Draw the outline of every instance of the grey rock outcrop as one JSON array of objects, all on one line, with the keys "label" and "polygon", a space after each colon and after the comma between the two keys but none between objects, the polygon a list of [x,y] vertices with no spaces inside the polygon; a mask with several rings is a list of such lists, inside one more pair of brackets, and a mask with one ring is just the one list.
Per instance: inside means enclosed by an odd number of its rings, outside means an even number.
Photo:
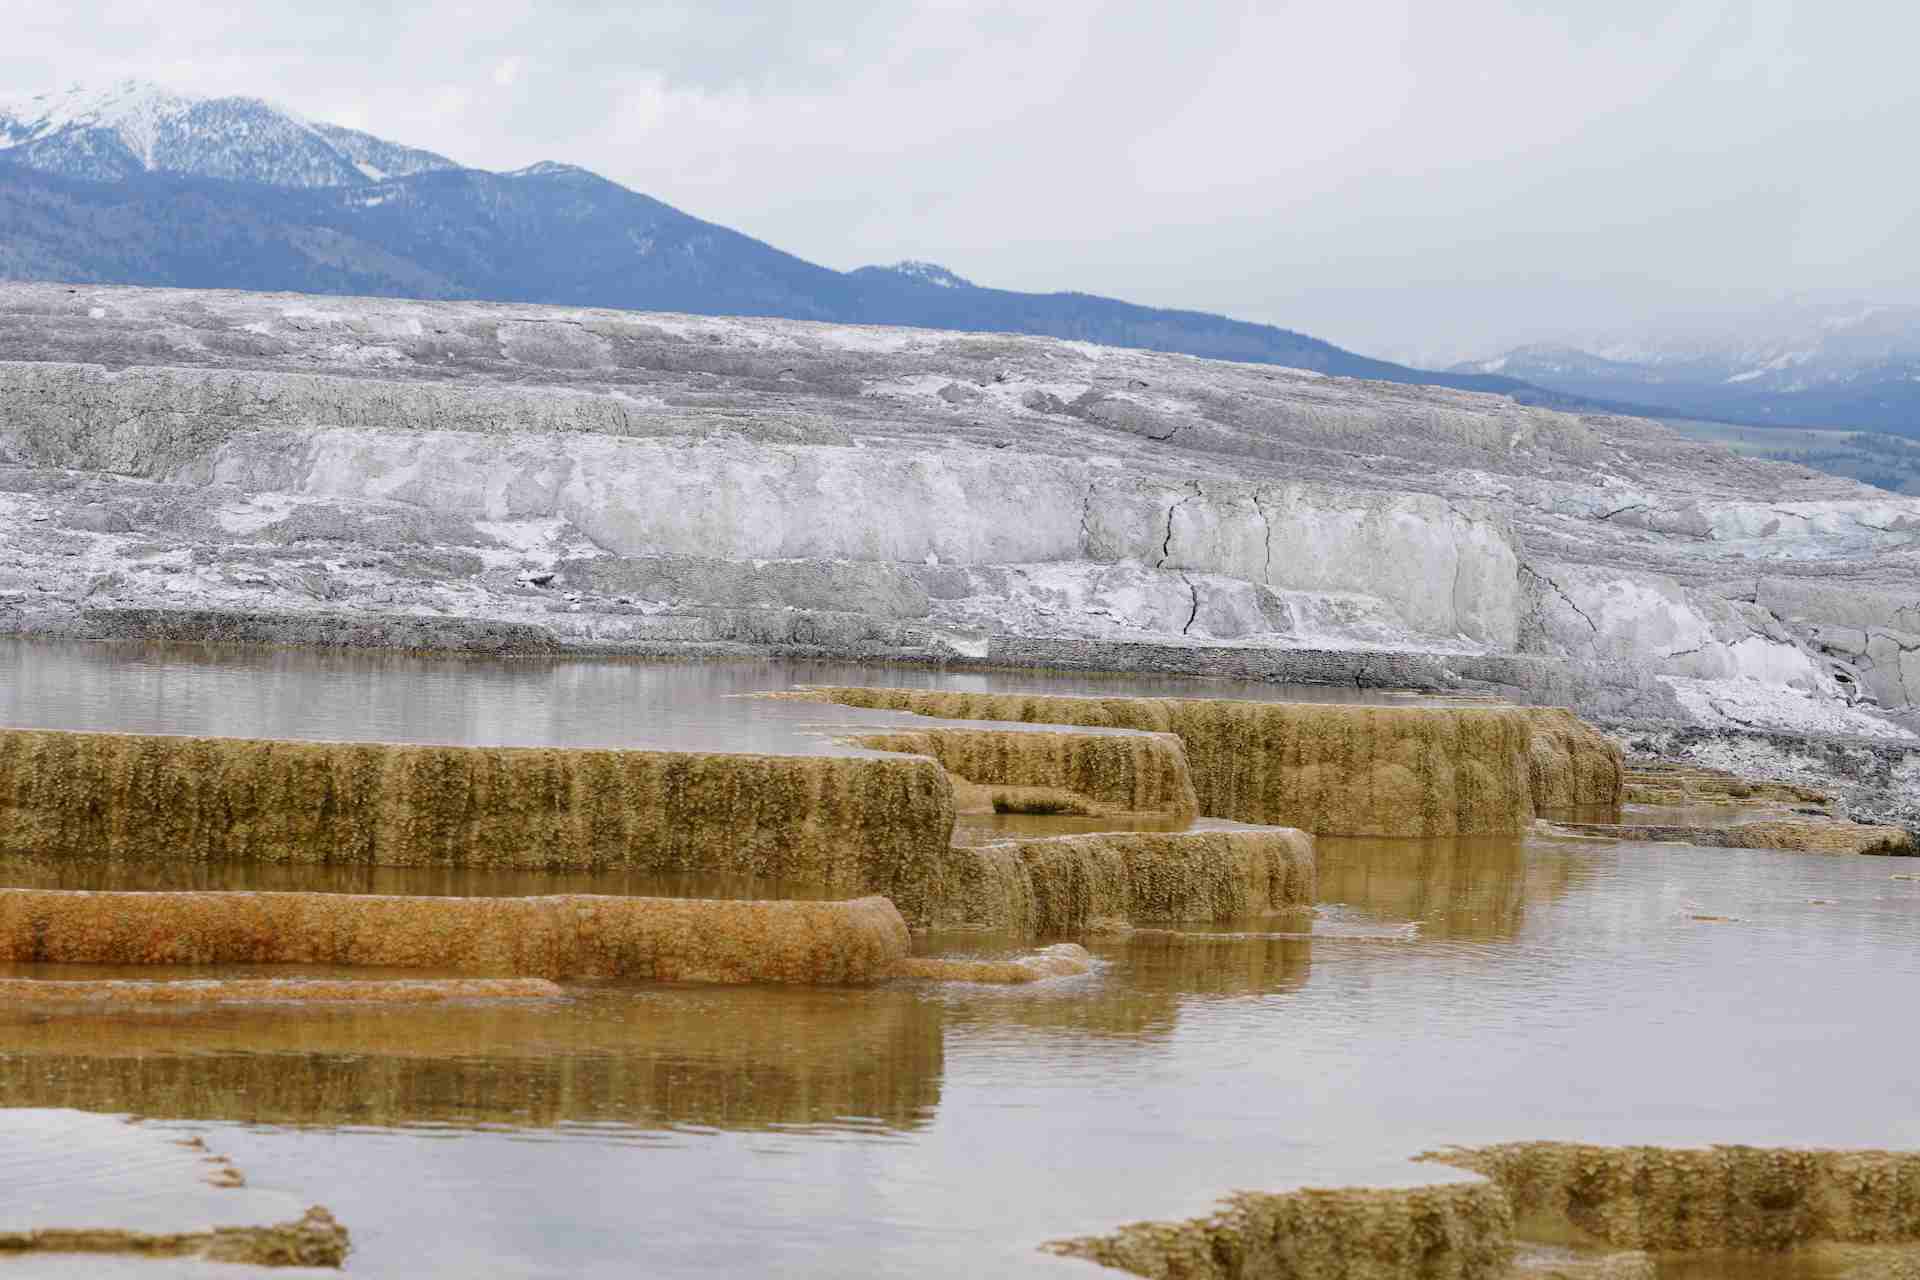
[{"label": "grey rock outcrop", "polygon": [[1436,678],[1573,701],[1597,715],[1897,737],[1920,699],[1920,501],[1684,440],[1645,420],[1559,413],[1486,396],[1035,338],[522,306],[10,284],[0,292],[0,629],[98,635],[173,628],[212,609],[278,635],[480,636],[489,648],[524,634],[530,647],[633,652],[791,650],[1003,660],[1063,643],[1193,654],[1191,669],[1289,669],[1288,653],[1414,655]]}]

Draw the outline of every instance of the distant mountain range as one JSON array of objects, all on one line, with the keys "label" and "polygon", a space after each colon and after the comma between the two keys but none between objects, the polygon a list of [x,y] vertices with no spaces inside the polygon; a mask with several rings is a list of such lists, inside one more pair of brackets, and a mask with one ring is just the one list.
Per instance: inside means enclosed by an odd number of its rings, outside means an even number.
[{"label": "distant mountain range", "polygon": [[0,101],[0,278],[517,301],[1025,333],[1295,367],[1337,375],[1493,392],[1529,402],[1591,407],[1500,374],[1426,371],[1368,358],[1300,333],[1200,312],[1150,308],[1083,293],[1032,294],[984,288],[934,264],[910,262],[843,273],[816,265],[570,165],[545,163],[505,174],[462,167],[444,156],[302,117],[256,98],[192,98],[137,81],[98,90],[79,89]]},{"label": "distant mountain range", "polygon": [[1606,334],[1517,348],[1495,358],[1456,365],[1450,372],[1513,377],[1579,397],[1660,405],[1678,415],[1754,425],[1846,428],[1920,437],[1920,307],[1858,304],[1782,305],[1718,321],[1712,328],[1676,333]]},{"label": "distant mountain range", "polygon": [[465,167],[442,155],[304,117],[257,98],[199,98],[129,81],[0,101],[0,278],[532,302],[1036,334],[1307,369],[1334,375],[1489,392],[1556,407],[1768,425],[1839,426],[1920,435],[1920,308],[1832,311],[1742,336],[1651,342],[1629,338],[1526,348],[1437,372],[1366,357],[1298,332],[1202,312],[1151,308],[1086,293],[1033,294],[982,287],[936,264],[911,261],[838,273],[567,164],[544,163],[504,174]]}]

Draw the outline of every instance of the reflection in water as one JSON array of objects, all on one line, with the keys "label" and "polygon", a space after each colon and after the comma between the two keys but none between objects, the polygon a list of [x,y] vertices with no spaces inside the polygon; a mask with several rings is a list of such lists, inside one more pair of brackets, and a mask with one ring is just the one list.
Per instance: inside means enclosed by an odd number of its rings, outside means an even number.
[{"label": "reflection in water", "polygon": [[1346,905],[1387,921],[1418,921],[1424,936],[1435,939],[1484,940],[1513,939],[1522,930],[1529,906],[1541,906],[1562,896],[1578,879],[1586,850],[1577,845],[1501,837],[1417,840],[1323,837],[1316,838],[1319,901]]},{"label": "reflection in water", "polygon": [[925,1124],[939,1103],[943,1062],[942,1007],[904,992],[686,988],[641,989],[569,987],[570,999],[544,1005],[395,1007],[278,1007],[90,1013],[80,1018],[0,1009],[0,1107],[60,1107],[161,1118],[301,1125],[546,1127],[574,1123],[612,1124],[645,1131],[688,1125],[741,1130],[780,1125],[837,1125],[905,1130]]},{"label": "reflection in water", "polygon": [[[1240,921],[1203,940],[1158,934],[1090,940],[1096,972],[1009,989],[898,982],[863,991],[579,985],[550,1007],[128,1009],[85,1017],[0,1010],[0,1106],[69,1106],[219,1125],[219,1144],[257,1181],[333,1207],[355,1232],[354,1269],[373,1275],[631,1275],[641,1240],[648,1275],[1093,1275],[1035,1252],[1040,1241],[1204,1213],[1229,1189],[1432,1181],[1408,1156],[1438,1146],[1550,1138],[1616,1143],[1920,1147],[1920,1084],[1910,1074],[1912,993],[1920,983],[1920,887],[1876,861],[1577,840],[1384,841],[1320,839],[1319,916],[1308,924]],[[734,698],[705,731],[674,719],[725,694],[806,682],[1182,693],[1149,680],[1098,682],[799,664],[502,663],[252,651],[243,655],[0,643],[0,721],[210,732],[683,744],[682,730],[798,750],[820,706]],[[156,888],[311,888],[416,893],[668,892],[648,879],[304,868],[281,884],[273,868],[190,869]],[[1669,1269],[1689,1280],[1846,1275],[1745,1261]],[[116,870],[18,865],[11,882],[104,887]],[[1011,952],[1014,941],[969,935],[916,940],[917,953]],[[703,881],[682,893],[763,892]]]},{"label": "reflection in water", "polygon": [[[1041,1241],[1205,1213],[1229,1189],[1432,1182],[1436,1171],[1407,1157],[1436,1147],[1538,1138],[1624,1143],[1920,1146],[1920,1085],[1897,1069],[1912,1047],[1907,1007],[1920,974],[1920,882],[1895,882],[1873,861],[1580,841],[1397,843],[1323,841],[1332,850],[1316,928],[1422,920],[1413,942],[1146,936],[1091,940],[1096,972],[1012,989],[899,982],[864,991],[581,986],[555,1009],[224,1009],[57,1019],[0,1014],[0,1101],[222,1122],[217,1141],[255,1180],[330,1206],[354,1229],[356,1266],[373,1275],[631,1275],[636,1238],[648,1241],[648,1275],[1066,1275],[1034,1251]],[[915,948],[952,954],[1010,952],[1012,940],[950,934]],[[1703,910],[1741,923],[1697,924]]]},{"label": "reflection in water", "polygon": [[810,684],[863,684],[990,691],[1188,695],[1307,701],[1383,701],[1392,696],[1349,689],[1171,678],[1071,676],[1036,672],[951,672],[928,668],[789,661],[703,663],[613,659],[503,659],[186,645],[80,644],[0,638],[0,726],[194,735],[490,745],[639,747],[791,753],[845,753],[833,735],[849,724],[928,726],[922,717],[740,696]]},{"label": "reflection in water", "polygon": [[[1183,1006],[1197,999],[1275,994],[1301,990],[1311,976],[1312,942],[1301,939],[1236,938],[1218,943],[1191,944],[1174,934],[1152,932],[1120,940],[1090,940],[1087,947],[1106,968],[1100,977],[1004,992],[954,991],[935,993],[946,1001],[948,1029],[964,1033],[1044,1037],[1065,1041],[1090,1039],[1142,1047],[1164,1039],[1176,1030]],[[958,941],[936,937],[933,944]]]}]

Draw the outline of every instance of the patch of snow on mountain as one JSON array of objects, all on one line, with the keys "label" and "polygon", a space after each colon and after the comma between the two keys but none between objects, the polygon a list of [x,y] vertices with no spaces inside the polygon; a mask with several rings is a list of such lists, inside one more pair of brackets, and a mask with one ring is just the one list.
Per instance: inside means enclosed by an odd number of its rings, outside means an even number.
[{"label": "patch of snow on mountain", "polygon": [[907,259],[892,264],[882,269],[904,277],[943,288],[973,288],[973,283],[941,265],[927,261]]},{"label": "patch of snow on mountain", "polygon": [[161,124],[185,113],[195,101],[167,91],[149,82],[127,79],[101,90],[75,84],[62,91],[0,98],[0,121],[6,125],[0,149],[15,147],[76,128],[103,128],[117,132],[128,147],[150,169]]},{"label": "patch of snow on mountain", "polygon": [[0,150],[17,150],[28,164],[40,170],[95,180],[125,178],[133,167],[295,187],[338,186],[455,166],[444,157],[341,127],[311,122],[297,112],[259,98],[185,96],[145,81],[128,79],[100,89],[76,84],[61,90],[0,98]]}]

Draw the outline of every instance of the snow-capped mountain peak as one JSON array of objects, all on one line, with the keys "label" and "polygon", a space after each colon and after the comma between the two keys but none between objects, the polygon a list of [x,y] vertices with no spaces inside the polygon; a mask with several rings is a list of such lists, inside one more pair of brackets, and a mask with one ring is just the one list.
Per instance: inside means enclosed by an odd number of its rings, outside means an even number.
[{"label": "snow-capped mountain peak", "polygon": [[9,148],[29,144],[72,129],[105,129],[119,133],[132,152],[150,169],[162,122],[180,117],[190,108],[193,100],[146,81],[127,79],[102,89],[75,84],[63,90],[30,95],[0,96],[0,145]]},{"label": "snow-capped mountain peak", "polygon": [[359,131],[312,121],[286,108],[255,97],[203,97],[177,93],[147,81],[125,80],[103,87],[73,85],[58,91],[0,97],[0,153],[35,169],[84,179],[116,181],[141,171],[160,171],[294,187],[323,187],[352,185],[457,165],[443,156],[389,142]]}]

